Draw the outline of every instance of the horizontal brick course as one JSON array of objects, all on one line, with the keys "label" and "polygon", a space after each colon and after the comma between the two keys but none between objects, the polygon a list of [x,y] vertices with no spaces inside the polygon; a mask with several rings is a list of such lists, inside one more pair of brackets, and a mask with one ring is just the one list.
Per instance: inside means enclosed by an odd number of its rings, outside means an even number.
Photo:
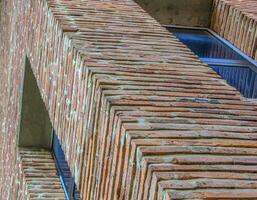
[{"label": "horizontal brick course", "polygon": [[[256,104],[250,103],[216,74],[210,67],[203,63],[187,48],[132,1],[93,1],[69,0],[28,1],[22,0],[16,3],[14,9],[20,10],[20,24],[13,23],[10,29],[19,31],[11,43],[15,47],[15,54],[10,52],[5,48],[4,55],[10,55],[12,69],[20,71],[22,60],[16,53],[23,54],[25,48],[28,55],[53,126],[60,140],[77,185],[83,199],[133,199],[216,198],[227,198],[234,199],[236,195],[240,197],[257,197],[255,179],[257,160],[257,109]],[[16,129],[8,127],[9,136],[3,140],[4,149],[15,149],[15,145],[6,142],[10,136],[15,142]],[[15,161],[15,153],[8,152],[5,156],[2,152],[1,157],[12,158],[1,165]],[[16,115],[10,116],[3,115],[7,126],[14,117],[20,113],[16,110]],[[13,96],[3,103],[18,103],[18,98]],[[17,169],[4,167],[4,171],[11,174]],[[18,94],[20,87],[11,82]],[[23,184],[13,184],[18,191]],[[4,196],[8,195],[10,189],[4,189]],[[2,176],[5,181],[10,179],[6,176]],[[7,70],[10,78],[12,72]],[[11,86],[6,84],[9,92]],[[9,63],[6,58],[3,63]]]},{"label": "horizontal brick course", "polygon": [[23,176],[24,185],[23,187],[23,191],[20,192],[21,197],[25,199],[46,199],[44,200],[50,199],[55,200],[53,199],[59,200],[63,199],[64,200],[66,199],[56,168],[54,160],[51,152],[45,150],[29,149],[20,149],[19,154],[20,152],[21,169]]}]

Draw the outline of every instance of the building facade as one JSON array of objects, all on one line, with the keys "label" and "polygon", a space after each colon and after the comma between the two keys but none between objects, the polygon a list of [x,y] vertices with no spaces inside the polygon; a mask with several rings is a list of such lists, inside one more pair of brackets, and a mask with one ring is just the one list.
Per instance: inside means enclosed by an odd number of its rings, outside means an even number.
[{"label": "building facade", "polygon": [[[95,200],[131,199],[218,199],[257,198],[257,104],[243,96],[216,73],[187,47],[135,2],[131,0],[109,0],[103,1],[85,0],[2,0],[0,44],[1,48],[0,61],[0,118],[1,122],[0,147],[0,199],[64,199],[72,195],[61,187],[65,179],[60,180],[54,149],[59,141],[76,187],[73,191],[79,194],[76,198]],[[212,6],[210,28],[239,48],[257,62],[257,51],[256,0],[214,0]]]}]

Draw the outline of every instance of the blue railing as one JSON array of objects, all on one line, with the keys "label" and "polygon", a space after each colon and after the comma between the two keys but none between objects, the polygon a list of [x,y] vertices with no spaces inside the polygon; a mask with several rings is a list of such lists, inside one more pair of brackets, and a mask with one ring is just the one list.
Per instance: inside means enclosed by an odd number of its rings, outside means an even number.
[{"label": "blue railing", "polygon": [[213,33],[207,29],[188,28],[166,27],[171,32],[182,42],[186,45],[204,62],[210,65],[213,69],[215,71],[232,86],[236,88],[243,95],[248,98],[257,98],[257,63],[247,56],[242,52],[231,44]]},{"label": "blue railing", "polygon": [[79,191],[78,193],[77,188],[75,182],[68,164],[65,158],[65,155],[62,148],[59,140],[56,134],[54,132],[53,135],[53,152],[56,164],[57,170],[59,176],[67,199],[70,200],[80,200]]}]

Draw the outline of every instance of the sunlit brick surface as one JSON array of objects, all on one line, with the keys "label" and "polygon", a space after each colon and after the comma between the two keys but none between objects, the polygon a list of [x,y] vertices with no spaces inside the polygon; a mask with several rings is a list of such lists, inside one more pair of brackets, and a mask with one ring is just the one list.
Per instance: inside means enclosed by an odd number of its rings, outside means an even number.
[{"label": "sunlit brick surface", "polygon": [[[234,89],[223,80],[208,66],[202,63],[193,53],[153,19],[131,0],[112,1],[74,0],[50,0],[46,2],[37,0],[29,1],[25,0],[13,1],[5,1],[7,10],[17,14],[3,21],[7,31],[19,31],[13,35],[4,33],[4,37],[12,39],[3,41],[3,63],[10,68],[3,70],[4,92],[9,95],[2,101],[3,105],[18,105],[20,74],[23,70],[22,60],[26,49],[54,128],[60,139],[81,195],[85,200],[98,199],[110,200],[117,199],[199,199],[210,198],[215,199],[257,198],[257,109],[256,104],[248,102]],[[9,125],[18,122],[19,108],[6,106],[2,115],[4,119],[3,128],[5,132],[3,136],[1,154],[3,170],[0,183],[8,182],[7,187],[0,187],[4,196],[13,195],[11,189],[18,191],[22,184],[16,184],[17,176],[12,179],[7,175],[15,173],[15,145],[16,127]]]},{"label": "sunlit brick surface", "polygon": [[227,39],[249,56],[257,61],[257,0],[214,0],[213,7],[212,24],[212,28],[219,34],[226,39]]}]

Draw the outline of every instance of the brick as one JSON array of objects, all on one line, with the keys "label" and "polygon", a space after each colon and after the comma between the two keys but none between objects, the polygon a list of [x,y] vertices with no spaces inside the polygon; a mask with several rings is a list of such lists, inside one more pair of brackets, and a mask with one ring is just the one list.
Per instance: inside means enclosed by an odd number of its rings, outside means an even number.
[{"label": "brick", "polygon": [[211,25],[212,29],[223,37],[228,40],[238,48],[252,58],[257,61],[257,15],[256,10],[257,6],[255,0],[214,0],[213,5],[212,21]]},{"label": "brick", "polygon": [[[16,31],[13,35],[3,33],[1,41],[1,61],[6,67],[2,67],[1,80],[5,83],[1,87],[2,124],[1,147],[0,188],[4,198],[17,199],[15,195],[21,191],[33,192],[35,200],[41,191],[34,188],[34,184],[41,184],[41,190],[46,193],[59,188],[59,182],[54,177],[55,171],[52,158],[48,153],[42,155],[35,152],[26,155],[23,164],[17,154],[16,140],[17,128],[11,124],[18,124],[20,112],[20,87],[22,83],[23,57],[26,52],[30,60],[40,91],[54,128],[59,138],[82,199],[173,199],[198,198],[234,199],[238,197],[256,198],[257,135],[257,108],[255,103],[247,101],[240,93],[230,86],[207,65],[203,63],[184,45],[131,0],[122,1],[40,0],[29,1],[23,0],[4,1],[4,9],[10,13],[17,13],[3,19],[2,24],[9,33]],[[221,25],[225,28],[235,26],[240,37],[254,37],[243,30],[255,23],[236,11],[230,14],[231,8],[214,0],[215,7],[213,18],[215,28],[221,29],[219,25],[226,17],[233,22],[238,17],[245,23],[237,27],[236,23]],[[46,169],[45,162],[52,163],[46,166],[49,172],[42,176],[42,171]],[[228,29],[220,30],[224,35],[229,33]],[[38,170],[30,170],[29,166],[32,166]],[[32,184],[28,189],[26,183]],[[38,157],[34,163],[34,155]],[[44,198],[50,198],[47,193]],[[244,42],[251,41],[245,38]],[[8,186],[3,186],[6,181]]]}]

